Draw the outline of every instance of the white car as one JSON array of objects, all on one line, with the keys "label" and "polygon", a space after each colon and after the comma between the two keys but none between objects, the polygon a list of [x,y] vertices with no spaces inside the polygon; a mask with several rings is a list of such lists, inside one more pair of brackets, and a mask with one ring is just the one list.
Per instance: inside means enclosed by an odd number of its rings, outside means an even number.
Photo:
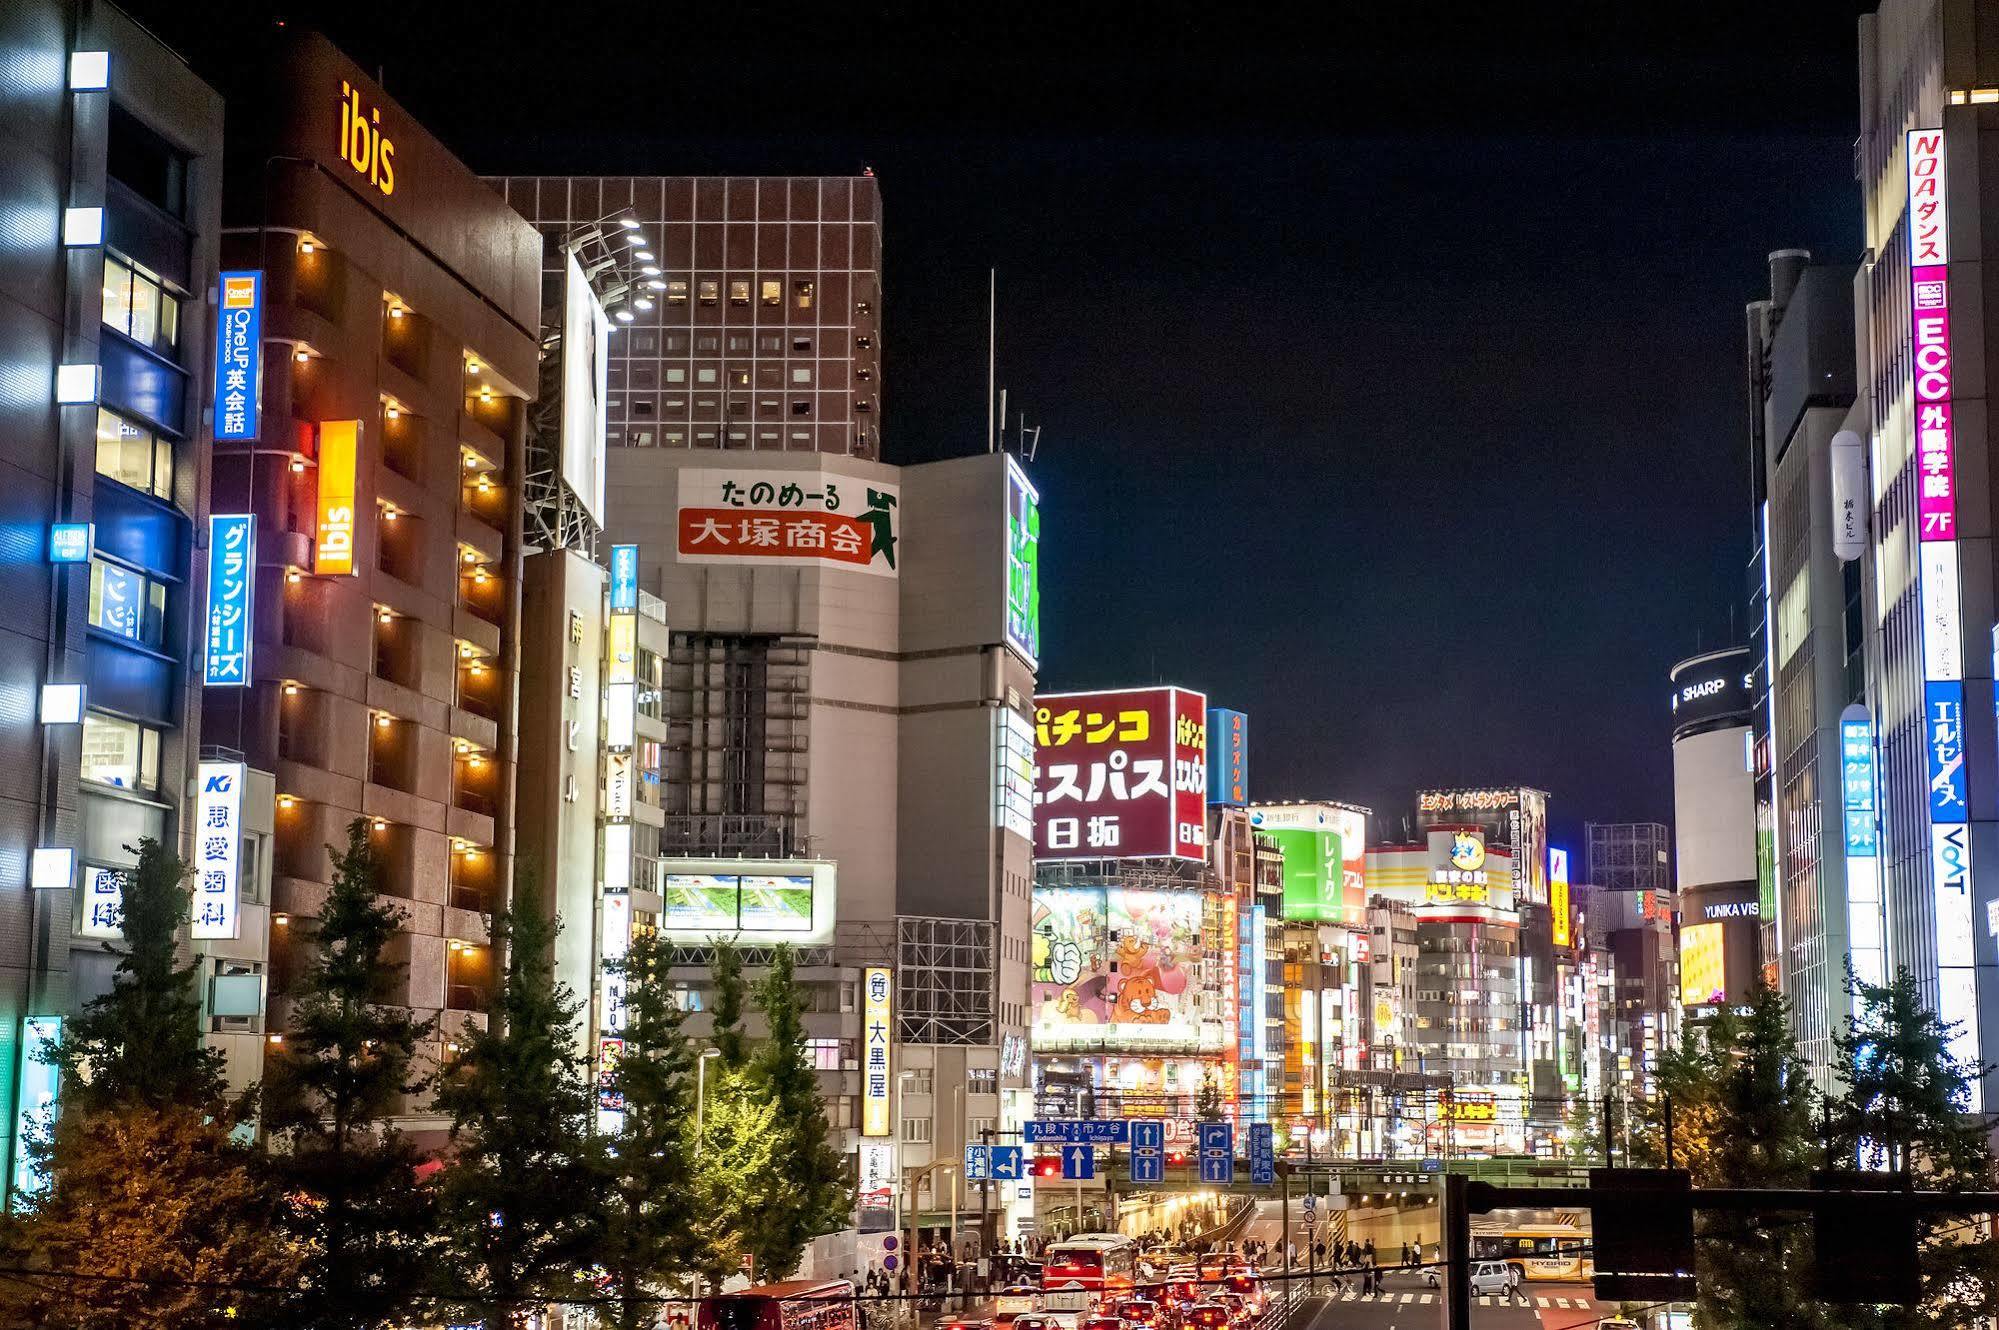
[{"label": "white car", "polygon": [[[1513,1292],[1519,1288],[1522,1277],[1519,1268],[1502,1261],[1478,1261],[1473,1263],[1470,1280],[1473,1295],[1491,1295]],[[1436,1264],[1424,1268],[1423,1276],[1425,1283],[1433,1289],[1441,1286],[1442,1268]]]}]

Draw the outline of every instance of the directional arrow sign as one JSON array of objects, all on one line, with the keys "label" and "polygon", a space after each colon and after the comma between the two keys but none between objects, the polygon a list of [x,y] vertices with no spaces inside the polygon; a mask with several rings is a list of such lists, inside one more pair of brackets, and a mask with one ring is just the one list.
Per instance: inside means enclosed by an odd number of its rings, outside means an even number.
[{"label": "directional arrow sign", "polygon": [[1233,1183],[1234,1162],[1232,1125],[1226,1122],[1203,1122],[1197,1124],[1197,1138],[1200,1161],[1200,1178],[1204,1183],[1223,1184]]},{"label": "directional arrow sign", "polygon": [[1062,1178],[1072,1180],[1090,1180],[1094,1178],[1094,1148],[1086,1144],[1073,1144],[1062,1147]]},{"label": "directional arrow sign", "polygon": [[990,1176],[996,1180],[1018,1180],[1022,1175],[1022,1146],[992,1146],[989,1153]]},{"label": "directional arrow sign", "polygon": [[1164,1174],[1164,1123],[1154,1120],[1133,1120],[1129,1128],[1130,1152],[1129,1166],[1130,1180],[1134,1183],[1162,1183]]}]

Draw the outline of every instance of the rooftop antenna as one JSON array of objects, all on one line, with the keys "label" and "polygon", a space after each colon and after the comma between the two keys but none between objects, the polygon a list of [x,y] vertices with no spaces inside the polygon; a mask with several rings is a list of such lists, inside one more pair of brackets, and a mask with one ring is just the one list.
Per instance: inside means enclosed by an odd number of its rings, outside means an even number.
[{"label": "rooftop antenna", "polygon": [[1021,449],[1026,461],[1031,462],[1035,460],[1041,428],[1037,426],[1030,430],[1025,421],[1024,411],[1020,419],[1020,429]]},{"label": "rooftop antenna", "polygon": [[988,331],[988,396],[986,417],[987,449],[989,454],[997,451],[996,426],[1003,417],[995,416],[996,352],[996,268],[989,268]]}]

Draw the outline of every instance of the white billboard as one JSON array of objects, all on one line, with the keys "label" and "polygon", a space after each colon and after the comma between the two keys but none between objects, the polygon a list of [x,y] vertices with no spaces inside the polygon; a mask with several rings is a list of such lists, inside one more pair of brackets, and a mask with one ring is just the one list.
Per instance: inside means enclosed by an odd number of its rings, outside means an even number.
[{"label": "white billboard", "polygon": [[603,523],[606,432],[605,406],[608,384],[608,353],[610,322],[573,253],[566,256],[562,365],[561,472],[565,483],[598,525]]},{"label": "white billboard", "polygon": [[669,939],[699,942],[736,938],[746,944],[765,945],[787,942],[799,945],[824,945],[833,939],[836,869],[832,862],[788,859],[672,859],[659,863],[659,886],[663,900],[657,929]]}]

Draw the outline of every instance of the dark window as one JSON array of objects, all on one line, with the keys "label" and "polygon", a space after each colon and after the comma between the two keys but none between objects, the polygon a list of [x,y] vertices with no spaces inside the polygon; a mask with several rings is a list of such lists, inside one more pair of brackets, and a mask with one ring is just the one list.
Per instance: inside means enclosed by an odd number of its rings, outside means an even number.
[{"label": "dark window", "polygon": [[809,416],[812,412],[812,402],[808,399],[798,399],[792,401],[791,408],[793,416]]},{"label": "dark window", "polygon": [[187,161],[169,143],[114,102],[111,109],[107,140],[107,170],[109,175],[175,218],[185,217]]}]

